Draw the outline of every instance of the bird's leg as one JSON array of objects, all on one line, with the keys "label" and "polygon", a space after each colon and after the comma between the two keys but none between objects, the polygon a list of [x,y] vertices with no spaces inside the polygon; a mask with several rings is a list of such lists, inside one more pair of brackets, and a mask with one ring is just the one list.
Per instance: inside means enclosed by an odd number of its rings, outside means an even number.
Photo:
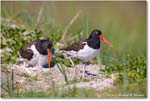
[{"label": "bird's leg", "polygon": [[84,65],[83,66],[82,78],[84,81],[85,76],[85,72],[86,64],[87,66],[88,62],[83,62]]},{"label": "bird's leg", "polygon": [[82,78],[84,81],[85,74],[85,70],[86,64],[84,64],[83,67]]}]

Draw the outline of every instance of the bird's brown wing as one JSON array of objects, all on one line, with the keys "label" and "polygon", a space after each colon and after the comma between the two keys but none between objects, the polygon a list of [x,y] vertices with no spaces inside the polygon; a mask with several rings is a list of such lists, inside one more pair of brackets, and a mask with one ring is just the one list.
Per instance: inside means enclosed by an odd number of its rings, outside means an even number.
[{"label": "bird's brown wing", "polygon": [[22,49],[20,50],[19,51],[19,55],[20,53],[21,57],[26,59],[31,60],[31,59],[33,55],[33,51],[29,49]]},{"label": "bird's brown wing", "polygon": [[80,41],[73,44],[67,47],[60,49],[66,51],[72,51],[70,50],[76,51],[80,51],[78,50],[83,49],[86,43],[86,40],[82,40],[84,41]]},{"label": "bird's brown wing", "polygon": [[31,49],[27,49],[29,48],[33,45],[36,45],[38,43],[39,39],[37,40],[35,40],[29,43],[23,48],[22,47],[19,51],[19,53],[21,57],[26,59],[31,60],[31,59],[33,55],[33,51]]}]

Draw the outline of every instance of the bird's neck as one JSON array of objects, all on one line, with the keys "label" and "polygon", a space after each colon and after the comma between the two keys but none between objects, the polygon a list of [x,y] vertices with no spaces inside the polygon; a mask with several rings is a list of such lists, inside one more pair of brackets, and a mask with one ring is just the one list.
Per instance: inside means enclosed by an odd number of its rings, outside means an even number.
[{"label": "bird's neck", "polygon": [[88,46],[89,46],[94,49],[99,49],[100,47],[100,40],[95,38],[91,38],[87,40],[87,42]]}]

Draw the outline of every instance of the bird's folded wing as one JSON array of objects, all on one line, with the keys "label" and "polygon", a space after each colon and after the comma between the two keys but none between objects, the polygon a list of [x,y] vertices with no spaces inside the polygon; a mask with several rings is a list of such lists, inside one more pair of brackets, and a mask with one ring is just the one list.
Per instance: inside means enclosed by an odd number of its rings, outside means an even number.
[{"label": "bird's folded wing", "polygon": [[79,51],[79,50],[84,48],[85,44],[87,43],[86,40],[82,40],[84,41],[80,41],[73,44],[67,47],[61,49],[61,50],[68,51]]},{"label": "bird's folded wing", "polygon": [[33,51],[30,49],[22,49],[18,51],[20,52],[19,53],[21,57],[26,59],[31,60],[33,56]]}]

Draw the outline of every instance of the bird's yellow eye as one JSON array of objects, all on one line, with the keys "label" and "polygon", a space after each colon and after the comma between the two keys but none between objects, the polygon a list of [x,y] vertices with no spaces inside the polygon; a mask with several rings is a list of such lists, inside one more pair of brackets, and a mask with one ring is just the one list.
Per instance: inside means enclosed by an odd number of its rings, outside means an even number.
[{"label": "bird's yellow eye", "polygon": [[98,34],[97,30],[96,33],[97,34]]}]

